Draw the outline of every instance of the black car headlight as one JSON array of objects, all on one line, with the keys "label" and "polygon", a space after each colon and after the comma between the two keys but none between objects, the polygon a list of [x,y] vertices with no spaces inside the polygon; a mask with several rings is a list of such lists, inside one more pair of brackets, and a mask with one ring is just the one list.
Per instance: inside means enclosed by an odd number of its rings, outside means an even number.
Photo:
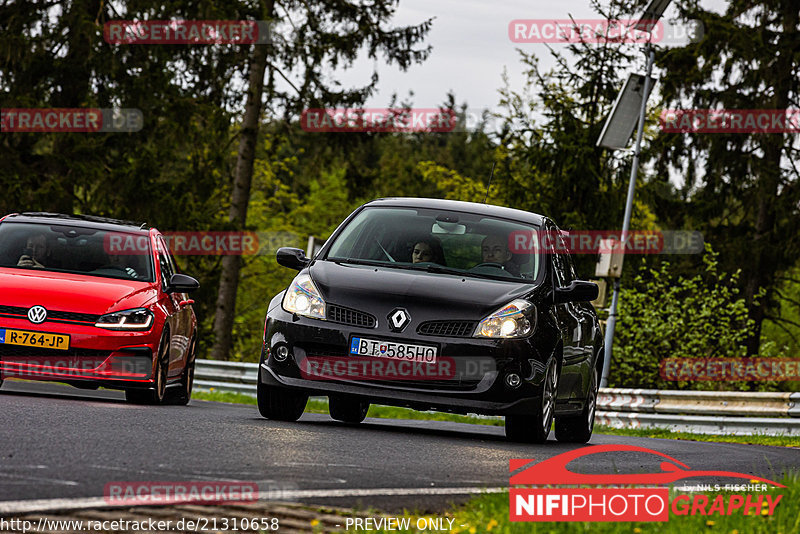
[{"label": "black car headlight", "polygon": [[527,336],[533,331],[536,321],[536,307],[523,299],[516,299],[480,321],[474,337],[497,338],[515,338]]},{"label": "black car headlight", "polygon": [[95,325],[97,327],[116,330],[147,330],[152,326],[154,318],[152,312],[144,308],[138,308],[105,314],[99,317]]},{"label": "black car headlight", "polygon": [[326,318],[326,305],[314,283],[308,274],[299,274],[292,282],[285,294],[282,303],[283,308],[288,312],[308,317],[325,320]]}]

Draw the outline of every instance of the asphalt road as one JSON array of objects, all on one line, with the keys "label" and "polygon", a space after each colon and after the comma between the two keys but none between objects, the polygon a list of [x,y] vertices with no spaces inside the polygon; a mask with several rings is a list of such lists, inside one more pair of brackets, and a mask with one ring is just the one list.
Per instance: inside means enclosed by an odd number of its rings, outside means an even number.
[{"label": "asphalt road", "polygon": [[[120,481],[211,481],[232,480],[257,482],[262,492],[269,491],[276,499],[352,507],[370,507],[391,511],[407,507],[433,512],[466,499],[464,495],[430,495],[438,489],[508,486],[509,459],[544,459],[576,447],[555,442],[534,446],[507,442],[500,427],[440,422],[401,421],[370,419],[356,427],[335,422],[325,415],[305,414],[298,423],[271,422],[260,417],[254,406],[192,401],[188,407],[145,407],[126,404],[120,391],[83,391],[63,385],[7,381],[0,390],[0,501],[60,498],[103,497],[105,483]],[[590,444],[629,444],[651,448],[671,456],[697,470],[730,470],[775,479],[787,468],[800,469],[800,450],[786,448],[596,435]],[[647,454],[624,452],[597,455],[570,463],[572,471],[590,473],[660,472],[658,458]],[[385,495],[396,489],[408,489],[407,495]],[[370,490],[359,496],[353,489]]]}]

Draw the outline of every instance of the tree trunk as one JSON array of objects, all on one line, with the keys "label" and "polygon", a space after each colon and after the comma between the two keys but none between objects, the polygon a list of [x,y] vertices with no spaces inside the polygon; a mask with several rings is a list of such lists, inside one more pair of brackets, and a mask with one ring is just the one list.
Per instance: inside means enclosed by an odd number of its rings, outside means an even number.
[{"label": "tree trunk", "polygon": [[[263,86],[268,54],[268,44],[253,45],[254,49],[250,59],[250,67],[247,97],[241,131],[229,213],[229,219],[234,229],[245,229],[251,186],[256,145],[258,140],[263,92]],[[232,344],[232,335],[241,261],[240,255],[225,255],[223,259],[213,328],[214,340],[211,350],[210,358],[216,360],[228,360]],[[267,0],[262,3],[262,9],[265,19],[271,20],[275,0]]]},{"label": "tree trunk", "polygon": [[[752,335],[747,341],[747,356],[758,356],[760,346],[761,328],[764,319],[768,298],[767,294],[756,303],[755,300],[761,288],[772,286],[776,273],[775,249],[780,247],[780,236],[775,236],[776,212],[775,205],[778,194],[781,174],[781,157],[786,136],[782,133],[760,134],[763,139],[761,146],[764,156],[757,170],[758,182],[757,186],[755,234],[752,245],[753,261],[746,275],[745,286],[745,294],[749,309],[749,316],[756,324]],[[783,33],[778,55],[772,69],[775,90],[771,105],[774,110],[786,110],[789,105],[792,88],[795,83],[792,72],[794,50],[792,44],[798,22],[799,11],[793,0],[784,0],[782,7]]]},{"label": "tree trunk", "polygon": [[[93,75],[90,63],[92,58],[93,22],[98,16],[101,8],[101,0],[85,0],[72,3],[62,20],[70,26],[67,38],[67,51],[58,75],[57,85],[61,89],[53,95],[52,104],[54,108],[83,108],[90,99],[90,86]],[[77,152],[85,146],[80,136],[73,135],[55,134],[53,146],[46,179],[60,182],[64,194],[52,196],[48,206],[42,206],[45,210],[63,213],[72,213],[76,210],[74,205],[76,184],[79,179],[72,170],[74,158],[82,156]]]}]

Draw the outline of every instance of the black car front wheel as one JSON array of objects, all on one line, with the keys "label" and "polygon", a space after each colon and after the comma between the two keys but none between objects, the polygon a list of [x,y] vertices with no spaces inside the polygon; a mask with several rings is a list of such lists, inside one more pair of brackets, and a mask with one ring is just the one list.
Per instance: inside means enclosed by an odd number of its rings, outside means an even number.
[{"label": "black car front wheel", "polygon": [[558,368],[555,360],[550,360],[542,386],[542,392],[538,407],[533,414],[509,415],[505,417],[505,431],[507,438],[513,441],[529,443],[546,443],[553,421],[558,381]]},{"label": "black car front wheel", "polygon": [[369,402],[363,401],[355,397],[335,396],[329,396],[329,413],[333,419],[347,423],[351,423],[355,424],[360,423],[365,419],[370,406]]},{"label": "black car front wheel", "polygon": [[303,413],[308,399],[308,395],[300,393],[290,390],[266,385],[259,380],[257,386],[257,396],[259,412],[264,417],[269,419],[285,421],[297,421]]},{"label": "black car front wheel", "polygon": [[592,435],[595,416],[598,388],[598,370],[594,366],[590,378],[589,390],[587,394],[587,399],[581,414],[573,416],[564,416],[556,418],[555,427],[555,433],[557,441],[573,443],[585,443],[589,441]]}]

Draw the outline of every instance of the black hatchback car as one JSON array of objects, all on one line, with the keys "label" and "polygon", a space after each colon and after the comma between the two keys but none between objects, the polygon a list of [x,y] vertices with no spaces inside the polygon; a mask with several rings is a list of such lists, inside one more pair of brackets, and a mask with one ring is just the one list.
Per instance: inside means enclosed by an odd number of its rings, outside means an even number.
[{"label": "black hatchback car", "polygon": [[603,337],[591,302],[599,293],[595,283],[577,280],[571,258],[557,242],[562,235],[551,219],[524,211],[489,205],[434,199],[389,198],[372,201],[360,207],[343,222],[312,260],[299,249],[281,248],[276,255],[279,264],[300,271],[289,287],[271,300],[266,318],[258,381],[258,404],[261,415],[270,419],[298,420],[310,395],[328,396],[331,417],[354,424],[364,420],[370,403],[448,412],[505,415],[507,437],[516,441],[545,442],[554,420],[557,440],[586,443],[592,434],[599,373],[602,368]]}]

